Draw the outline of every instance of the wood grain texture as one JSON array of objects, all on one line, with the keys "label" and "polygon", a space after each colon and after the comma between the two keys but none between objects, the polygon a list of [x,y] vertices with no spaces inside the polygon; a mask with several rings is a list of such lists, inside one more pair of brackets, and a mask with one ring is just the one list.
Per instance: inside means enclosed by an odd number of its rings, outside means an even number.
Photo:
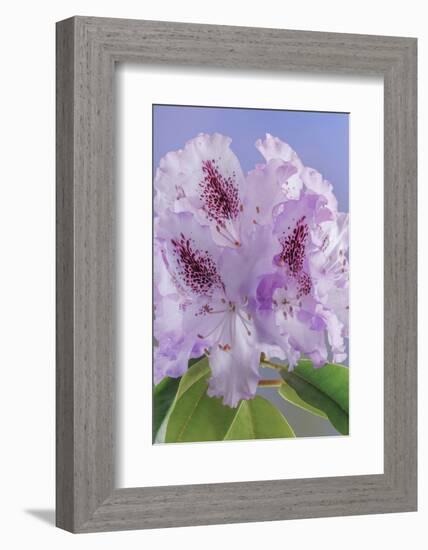
[{"label": "wood grain texture", "polygon": [[73,374],[74,368],[73,336],[74,330],[73,301],[74,288],[73,273],[74,257],[73,234],[73,211],[74,193],[73,178],[74,142],[73,138],[74,130],[73,92],[74,86],[74,24],[59,24],[56,40],[56,51],[57,61],[56,84],[57,103],[56,116],[56,292],[56,472],[56,495],[57,525],[66,529],[73,529],[74,496],[73,485],[74,460],[73,456],[74,442],[73,434],[74,394]]},{"label": "wood grain texture", "polygon": [[[76,17],[57,23],[57,525],[72,532],[86,532],[358,514],[415,511],[417,496],[416,337],[416,160],[416,39],[408,38],[341,34],[127,20]],[[115,316],[115,208],[113,102],[115,61],[147,64],[180,65],[251,71],[300,71],[383,75],[385,95],[385,235],[385,314],[384,323],[385,347],[385,418],[384,433],[385,462],[384,475],[124,489],[114,488],[115,426],[114,418]]]}]

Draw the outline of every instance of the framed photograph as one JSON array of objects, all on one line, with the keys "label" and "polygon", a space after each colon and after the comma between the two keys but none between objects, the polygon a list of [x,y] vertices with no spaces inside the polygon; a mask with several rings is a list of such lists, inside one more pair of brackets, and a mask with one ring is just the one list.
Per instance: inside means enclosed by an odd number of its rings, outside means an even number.
[{"label": "framed photograph", "polygon": [[129,20],[75,17],[57,23],[57,526],[73,532],[86,532],[410,511],[417,508],[416,245],[416,39]]},{"label": "framed photograph", "polygon": [[[155,178],[153,245],[154,249],[154,443],[244,440],[349,434],[349,372],[347,356],[349,298],[348,177],[348,113],[341,113],[172,105],[153,105],[153,150]],[[323,164],[322,173],[330,172],[335,188],[316,170],[306,166],[293,148],[265,130],[288,133],[304,157]],[[306,414],[298,414],[302,409],[328,421],[317,421]],[[278,395],[298,408],[289,411]],[[233,151],[234,144],[243,150],[239,159]],[[204,128],[216,129],[212,134],[198,132]],[[183,149],[171,151],[182,139]],[[286,419],[293,415],[293,427]]]}]

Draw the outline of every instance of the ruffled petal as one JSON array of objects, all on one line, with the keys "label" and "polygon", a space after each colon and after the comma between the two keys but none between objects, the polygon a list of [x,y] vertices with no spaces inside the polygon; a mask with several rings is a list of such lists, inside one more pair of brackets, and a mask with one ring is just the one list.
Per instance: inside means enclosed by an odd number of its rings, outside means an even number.
[{"label": "ruffled petal", "polygon": [[177,294],[177,290],[173,282],[167,267],[166,253],[164,247],[155,239],[153,246],[153,256],[154,294],[155,304],[158,297],[168,296]]},{"label": "ruffled petal", "polygon": [[289,316],[285,319],[278,311],[277,316],[277,323],[281,331],[288,335],[290,344],[294,350],[299,352],[312,359],[314,366],[318,367],[324,365],[328,359],[328,351],[325,342],[325,334],[323,330],[317,330],[309,326],[296,316]]},{"label": "ruffled petal", "polygon": [[212,374],[209,381],[208,396],[223,398],[223,403],[231,407],[236,407],[241,399],[252,399],[256,394],[259,377],[259,368],[260,354],[254,332],[249,331],[238,315],[230,315],[226,322],[219,343],[212,350],[209,356],[209,362]]},{"label": "ruffled petal", "polygon": [[239,240],[239,215],[241,208],[241,194],[245,179],[239,161],[230,148],[231,139],[217,133],[212,135],[201,134],[186,143],[184,149],[169,153],[162,159],[154,181],[155,193],[155,213],[159,215],[168,210],[175,212],[192,211],[200,223],[211,227],[214,240],[222,246],[234,246]]},{"label": "ruffled petal", "polygon": [[336,289],[346,289],[346,296],[349,283],[349,264],[347,255],[348,251],[348,223],[349,219],[347,214],[337,214],[334,220],[320,224],[311,234],[315,248],[312,252],[310,258],[309,267],[311,276],[315,283],[314,289],[317,297],[325,304],[328,299],[329,292],[335,292]]},{"label": "ruffled petal", "polygon": [[164,248],[164,260],[174,284],[178,292],[193,299],[199,296],[212,296],[216,293],[223,292],[224,285],[218,270],[218,262],[222,250],[213,242],[210,231],[207,227],[201,226],[190,213],[175,213],[168,211],[159,219],[156,236]]},{"label": "ruffled petal", "polygon": [[293,163],[299,172],[299,174],[303,167],[302,163],[296,152],[292,149],[290,145],[275,137],[268,133],[266,133],[264,141],[260,139],[256,141],[255,145],[258,150],[263,156],[267,162],[273,159],[278,159],[284,161]]},{"label": "ruffled petal", "polygon": [[328,293],[326,298],[323,302],[324,307],[329,310],[333,312],[342,325],[343,327],[343,336],[348,338],[349,324],[349,288],[332,288]]},{"label": "ruffled petal", "polygon": [[238,249],[225,248],[219,260],[219,272],[223,281],[225,281],[225,293],[228,300],[235,301],[241,305],[243,303],[248,303],[251,297],[255,296],[257,286],[261,277],[267,273],[275,271],[272,261],[274,257],[280,250],[280,246],[277,240],[272,238],[271,226],[256,226],[253,232],[247,236]]},{"label": "ruffled petal", "polygon": [[301,176],[303,182],[307,189],[311,192],[325,197],[329,209],[334,212],[337,212],[338,203],[333,191],[333,187],[331,183],[324,179],[320,173],[313,169],[306,166],[302,171]]},{"label": "ruffled petal", "polygon": [[300,219],[305,218],[307,224],[312,227],[317,224],[333,219],[333,214],[327,206],[327,202],[322,196],[311,194],[307,194],[302,196],[299,200],[291,200],[284,203],[280,215],[276,220],[274,230],[276,234],[284,231],[290,227]]},{"label": "ruffled petal", "polygon": [[325,321],[326,325],[328,339],[332,354],[332,361],[339,363],[346,359],[345,341],[344,338],[345,335],[344,326],[334,313],[319,306],[321,314]]},{"label": "ruffled petal", "polygon": [[265,165],[258,165],[254,170],[250,171],[247,177],[247,185],[243,208],[242,221],[250,228],[255,225],[263,225],[272,224],[274,218],[276,214],[276,209],[278,205],[289,199],[298,199],[303,185],[297,173],[297,169],[292,163],[279,160],[271,160]]},{"label": "ruffled petal", "polygon": [[163,378],[168,376],[174,378],[182,376],[186,371],[188,367],[188,362],[191,357],[193,344],[189,338],[184,338],[177,334],[174,333],[170,334],[164,334],[162,341],[154,350],[154,370],[153,368],[154,383],[158,384]]},{"label": "ruffled petal", "polygon": [[299,350],[294,347],[290,341],[290,336],[286,331],[282,330],[280,326],[277,322],[275,313],[271,310],[259,310],[254,319],[258,334],[261,341],[260,346],[260,350],[269,358],[276,358],[286,362],[291,369],[297,364],[301,354]]}]

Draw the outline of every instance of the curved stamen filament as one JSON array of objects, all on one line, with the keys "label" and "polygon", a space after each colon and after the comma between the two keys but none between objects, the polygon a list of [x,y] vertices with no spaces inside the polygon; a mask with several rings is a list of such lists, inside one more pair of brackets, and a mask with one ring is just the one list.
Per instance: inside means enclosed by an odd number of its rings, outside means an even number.
[{"label": "curved stamen filament", "polygon": [[[219,225],[216,225],[216,229],[219,234],[233,245],[239,247],[240,243],[225,226],[220,227]],[[221,231],[223,230],[224,232]]]},{"label": "curved stamen filament", "polygon": [[347,261],[345,256],[340,256],[335,259],[335,261],[331,261],[331,257],[330,255],[326,264],[326,270],[331,271],[332,271],[334,275],[333,279],[335,280],[340,279],[345,271],[345,267],[347,266]]},{"label": "curved stamen filament", "polygon": [[279,379],[261,379],[260,381],[259,379],[258,386],[261,387],[280,387],[284,382],[283,380]]},{"label": "curved stamen filament", "polygon": [[210,331],[204,336],[205,335],[197,334],[198,338],[203,339],[205,339],[212,335],[223,323],[225,319],[221,319],[219,323]]},{"label": "curved stamen filament", "polygon": [[248,336],[251,336],[251,332],[248,327],[247,324],[247,322],[238,310],[237,314],[243,325],[246,331]]}]

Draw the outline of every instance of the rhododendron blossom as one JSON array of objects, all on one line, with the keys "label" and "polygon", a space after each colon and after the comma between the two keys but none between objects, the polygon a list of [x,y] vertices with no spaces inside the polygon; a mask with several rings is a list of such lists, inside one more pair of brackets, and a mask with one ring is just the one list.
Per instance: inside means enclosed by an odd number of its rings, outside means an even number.
[{"label": "rhododendron blossom", "polygon": [[155,348],[154,378],[156,384],[166,376],[179,377],[187,371],[189,359],[207,355],[211,371],[207,395],[222,397],[224,404],[235,408],[241,400],[254,398],[257,390],[261,354],[284,360],[291,370],[302,356],[311,359],[314,365],[321,368],[327,361],[340,362],[346,358],[346,340],[348,336],[348,295],[349,275],[348,252],[348,214],[339,212],[332,185],[315,170],[305,166],[289,145],[268,134],[255,144],[265,161],[245,175],[236,156],[231,149],[231,139],[218,134],[209,135],[201,134],[185,144],[184,149],[169,153],[161,160],[155,176],[154,268]]}]

